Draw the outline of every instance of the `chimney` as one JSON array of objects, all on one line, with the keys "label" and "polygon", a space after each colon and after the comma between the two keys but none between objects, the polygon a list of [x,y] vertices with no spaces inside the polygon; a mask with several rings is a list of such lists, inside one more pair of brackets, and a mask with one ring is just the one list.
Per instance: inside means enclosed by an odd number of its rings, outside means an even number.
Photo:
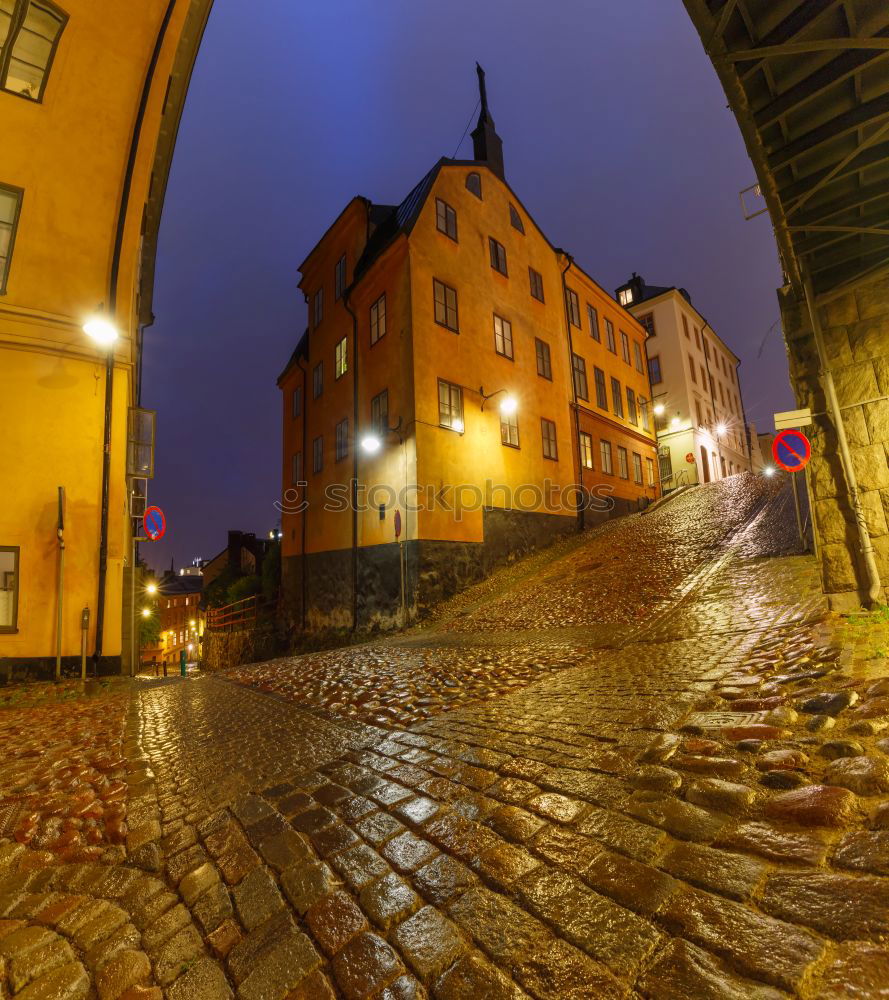
[{"label": "chimney", "polygon": [[477,62],[476,67],[478,76],[481,108],[480,116],[476,127],[471,134],[473,142],[474,159],[485,163],[499,178],[504,179],[504,168],[502,146],[502,141],[496,132],[494,122],[489,112],[487,98],[485,79],[485,72]]}]

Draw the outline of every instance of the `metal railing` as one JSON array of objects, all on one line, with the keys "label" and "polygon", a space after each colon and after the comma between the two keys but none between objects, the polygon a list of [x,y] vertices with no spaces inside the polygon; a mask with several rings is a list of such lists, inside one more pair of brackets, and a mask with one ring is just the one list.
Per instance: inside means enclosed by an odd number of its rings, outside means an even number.
[{"label": "metal railing", "polygon": [[236,628],[252,627],[256,624],[259,610],[259,595],[254,595],[221,607],[207,609],[206,625],[207,629],[218,631],[223,630],[231,631]]}]

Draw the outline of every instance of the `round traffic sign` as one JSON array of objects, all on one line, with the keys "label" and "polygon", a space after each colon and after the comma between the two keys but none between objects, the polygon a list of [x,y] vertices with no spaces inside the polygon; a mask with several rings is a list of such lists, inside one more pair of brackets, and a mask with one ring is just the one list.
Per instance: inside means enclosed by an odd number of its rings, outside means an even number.
[{"label": "round traffic sign", "polygon": [[166,530],[166,522],[165,517],[161,509],[156,506],[149,506],[145,511],[143,518],[143,525],[147,538],[153,541],[162,538]]},{"label": "round traffic sign", "polygon": [[772,453],[775,461],[784,471],[794,472],[803,470],[811,458],[811,446],[807,437],[800,430],[788,429],[779,433],[774,440],[772,446]]}]

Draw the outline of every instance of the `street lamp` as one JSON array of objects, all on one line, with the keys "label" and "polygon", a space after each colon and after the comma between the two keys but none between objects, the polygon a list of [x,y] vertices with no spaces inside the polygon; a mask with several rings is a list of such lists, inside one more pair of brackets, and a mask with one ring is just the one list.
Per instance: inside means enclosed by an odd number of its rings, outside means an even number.
[{"label": "street lamp", "polygon": [[510,416],[516,413],[518,406],[518,400],[513,396],[507,395],[501,403],[499,408],[501,413],[505,416]]},{"label": "street lamp", "polygon": [[657,403],[654,407],[654,412],[655,416],[663,416],[665,412],[665,407],[663,403]]},{"label": "street lamp", "polygon": [[146,592],[152,595],[157,593],[157,584],[153,582],[146,584]]},{"label": "street lamp", "polygon": [[381,440],[376,434],[366,434],[361,441],[361,446],[362,450],[369,454],[375,454],[381,449]]},{"label": "street lamp", "polygon": [[82,329],[98,346],[109,347],[117,340],[119,335],[116,326],[100,311],[88,318],[83,324]]},{"label": "street lamp", "polygon": [[678,430],[681,424],[681,418],[677,415],[672,418],[670,422],[670,426],[671,430]]},{"label": "street lamp", "polygon": [[141,613],[144,618],[146,618],[150,617],[151,613],[150,609],[148,608],[143,608]]},{"label": "street lamp", "polygon": [[727,427],[725,423],[721,422],[716,425],[716,432],[717,436],[721,437],[725,435],[727,431]]},{"label": "street lamp", "polygon": [[770,477],[774,475],[775,471],[774,467],[770,466],[766,466],[763,470],[765,476]]}]

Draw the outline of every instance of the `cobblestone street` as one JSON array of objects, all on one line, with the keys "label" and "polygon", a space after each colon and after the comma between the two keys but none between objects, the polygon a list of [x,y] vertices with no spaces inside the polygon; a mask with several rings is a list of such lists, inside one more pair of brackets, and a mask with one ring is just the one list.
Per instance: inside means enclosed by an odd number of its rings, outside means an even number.
[{"label": "cobblestone street", "polygon": [[[219,675],[137,683],[128,702],[117,690],[59,706],[6,706],[0,713],[3,738],[19,748],[0,771],[0,984],[16,998],[323,1000],[648,998],[654,1000],[889,997],[889,624],[878,614],[839,621],[824,610],[813,558],[796,554],[793,504],[780,485],[738,477],[688,492],[649,513],[610,523],[507,569],[444,605],[423,625],[371,644],[245,667]],[[102,806],[87,837],[69,815],[73,795]],[[100,735],[91,749],[82,734],[91,725]],[[62,708],[73,721],[58,732]]]}]

